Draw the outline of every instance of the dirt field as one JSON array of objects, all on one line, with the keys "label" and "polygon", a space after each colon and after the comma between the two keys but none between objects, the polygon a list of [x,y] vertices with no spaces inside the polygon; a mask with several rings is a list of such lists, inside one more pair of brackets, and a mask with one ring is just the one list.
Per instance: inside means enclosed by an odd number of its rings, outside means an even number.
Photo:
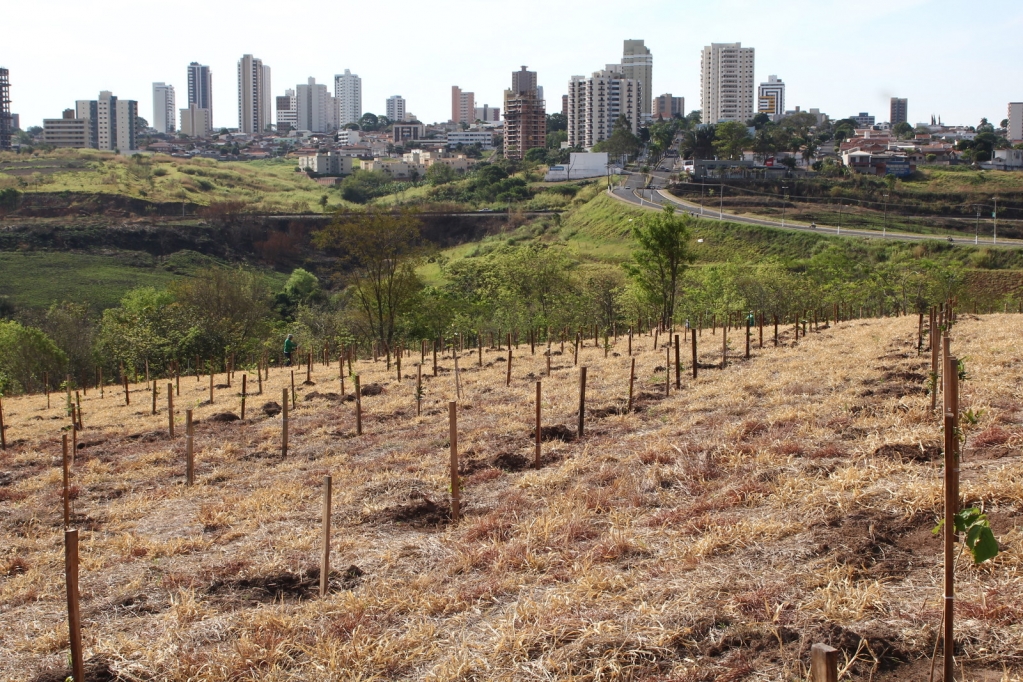
[{"label": "dirt field", "polygon": [[[249,396],[245,421],[215,421],[213,414],[239,411],[240,372],[207,406],[209,379],[182,378],[176,439],[168,440],[164,379],[155,417],[146,387],[133,385],[129,408],[117,387],[83,397],[84,426],[73,469],[74,525],[81,530],[83,630],[90,680],[805,680],[811,644],[825,641],[841,649],[845,680],[927,681],[941,614],[941,544],[931,532],[941,511],[941,427],[927,409],[927,358],[916,356],[916,318],[844,322],[793,343],[787,328],[777,349],[765,328],[765,347],[745,362],[737,331],[728,369],[703,369],[693,382],[686,351],[682,390],[663,399],[665,354],[648,336],[635,338],[637,410],[624,414],[630,362],[622,336],[609,359],[590,339],[579,360],[588,367],[586,435],[575,440],[578,380],[570,346],[552,358],[553,377],[543,377],[544,425],[550,427],[541,470],[531,470],[534,381],[546,371],[541,349],[514,351],[511,386],[505,388],[506,352],[463,353],[459,421],[464,519],[450,524],[447,402],[455,393],[453,360],[442,358],[439,377],[424,376],[423,417],[415,416],[415,356],[404,358],[402,382],[380,362],[358,362],[362,385],[383,388],[362,398],[364,435],[355,437],[354,402],[341,398],[337,364],[314,367],[311,386],[300,369],[287,459],[280,457],[281,417],[273,408],[291,375],[274,368],[261,396]],[[1023,680],[1023,407],[1021,401],[1023,315],[964,316],[953,332],[952,351],[967,361],[961,406],[981,415],[967,434],[961,490],[967,504],[984,504],[1003,552],[981,568],[959,561],[957,643],[963,680]],[[0,456],[0,676],[5,680],[63,680],[68,646],[62,546],[60,434],[68,422],[57,394],[47,410],[42,395],[4,400],[8,447]],[[321,599],[317,592],[322,477],[330,473],[334,484],[331,594]],[[196,413],[196,485],[185,486],[183,410]],[[721,330],[700,336],[701,363],[720,361]]]}]

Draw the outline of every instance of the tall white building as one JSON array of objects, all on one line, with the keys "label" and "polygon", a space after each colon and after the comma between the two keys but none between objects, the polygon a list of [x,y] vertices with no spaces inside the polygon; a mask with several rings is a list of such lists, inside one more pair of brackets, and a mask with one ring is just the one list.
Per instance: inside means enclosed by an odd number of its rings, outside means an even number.
[{"label": "tall white building", "polygon": [[1023,102],[1014,102],[1008,104],[1008,127],[1007,134],[1009,141],[1015,144],[1023,141]]},{"label": "tall white building", "polygon": [[212,118],[212,74],[209,66],[203,65],[193,61],[187,68],[188,81],[187,106],[195,105],[200,109],[207,109]]},{"label": "tall white building", "polygon": [[273,109],[273,100],[271,84],[271,69],[268,65],[262,64],[262,100],[261,104],[262,126],[262,131],[273,125],[274,114]]},{"label": "tall white building", "polygon": [[180,132],[185,135],[191,137],[205,138],[210,136],[212,132],[212,125],[211,114],[208,109],[200,108],[195,104],[191,104],[189,107],[180,110],[181,121]]},{"label": "tall white building", "polygon": [[642,119],[642,86],[639,81],[623,77],[622,72],[605,70],[592,73],[592,77],[573,76],[569,82],[568,93],[567,129],[569,146],[588,149],[610,136],[619,117],[624,116],[628,119],[633,133],[637,133]]},{"label": "tall white building", "polygon": [[746,121],[753,116],[755,108],[754,93],[754,71],[755,51],[752,47],[743,48],[740,43],[715,43],[703,49],[701,61],[701,92],[702,122],[711,124],[724,121]]},{"label": "tall white building", "polygon": [[314,78],[310,77],[307,84],[299,84],[296,88],[296,129],[313,132],[328,132],[336,128],[334,98],[329,94],[326,85],[316,83]]},{"label": "tall white building", "polygon": [[785,114],[785,83],[775,75],[770,75],[767,82],[760,83],[758,90],[758,104],[757,111],[773,117]]},{"label": "tall white building", "polygon": [[153,118],[151,125],[160,133],[166,134],[175,132],[176,108],[174,87],[161,82],[153,83]]},{"label": "tall white building", "polygon": [[260,59],[254,57],[250,54],[246,54],[238,61],[238,91],[239,131],[243,133],[255,133],[262,132],[271,120],[269,101],[270,96],[269,67],[265,66]]},{"label": "tall white building", "polygon": [[128,151],[137,149],[137,125],[138,111],[137,102],[133,100],[121,100],[108,91],[101,91],[97,100],[80,100],[76,102],[76,119],[88,119],[89,136],[92,146],[98,149]]},{"label": "tall white building", "polygon": [[642,89],[642,103],[641,107],[643,115],[652,115],[652,55],[649,49],[645,47],[644,40],[625,40],[623,49],[622,72],[625,78],[638,81]]},{"label": "tall white building", "polygon": [[395,95],[388,98],[386,102],[385,113],[386,117],[392,121],[404,121],[406,117],[406,100],[399,95]]},{"label": "tall white building", "polygon": [[275,120],[278,131],[295,129],[297,125],[297,97],[294,89],[287,89],[284,96],[277,96],[275,109],[276,115]]},{"label": "tall white building", "polygon": [[349,123],[357,123],[362,116],[362,102],[361,79],[358,75],[352,73],[346,68],[343,74],[335,75],[335,83],[334,94],[337,110],[337,124],[339,128]]}]

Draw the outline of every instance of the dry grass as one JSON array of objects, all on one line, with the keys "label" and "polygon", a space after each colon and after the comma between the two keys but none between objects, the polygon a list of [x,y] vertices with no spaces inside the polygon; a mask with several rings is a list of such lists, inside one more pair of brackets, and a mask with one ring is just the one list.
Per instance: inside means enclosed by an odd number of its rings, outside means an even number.
[{"label": "dry grass", "polygon": [[[273,370],[262,397],[250,397],[245,422],[215,423],[208,417],[238,407],[239,376],[207,406],[208,379],[182,378],[178,410],[195,405],[197,477],[194,487],[184,486],[183,437],[167,440],[164,395],[158,416],[149,416],[149,393],[134,386],[130,408],[116,388],[82,400],[86,427],[73,472],[75,521],[82,532],[82,604],[87,659],[127,680],[804,680],[810,643],[830,641],[850,659],[849,680],[924,680],[940,617],[940,543],[929,534],[941,505],[940,464],[923,455],[940,435],[919,381],[897,378],[928,371],[914,350],[916,319],[846,322],[779,348],[767,347],[723,370],[707,370],[666,400],[643,399],[638,412],[590,419],[583,441],[547,441],[543,469],[518,469],[531,452],[533,378],[542,372],[544,357],[517,349],[511,388],[505,388],[503,354],[487,351],[482,370],[471,352],[460,361],[464,394],[459,417],[465,519],[455,527],[447,524],[447,401],[454,395],[453,361],[444,359],[440,377],[427,379],[423,417],[414,417],[414,360],[406,357],[402,383],[382,363],[359,362],[363,384],[380,383],[384,393],[363,399],[365,436],[354,436],[353,403],[302,397],[339,390],[337,365],[315,368],[312,387],[300,386],[286,461],[279,457],[281,417],[265,418],[259,407],[280,397],[287,370]],[[997,315],[965,319],[955,330],[953,349],[968,360],[963,406],[982,413],[966,451],[962,489],[965,499],[985,503],[1004,551],[990,566],[959,565],[959,643],[965,680],[1020,680],[1023,633],[1023,471],[1019,401],[1021,317]],[[24,680],[64,664],[67,649],[60,511],[59,436],[66,419],[38,395],[5,401],[9,449],[0,454],[0,679]],[[618,358],[586,346],[588,406],[595,410],[623,406],[629,358]],[[544,424],[575,424],[577,377],[568,348],[544,384]],[[321,479],[329,472],[335,481],[332,593],[322,600],[316,595]],[[637,393],[663,394],[663,356],[638,338]],[[721,337],[702,335],[702,362],[715,362]]]}]

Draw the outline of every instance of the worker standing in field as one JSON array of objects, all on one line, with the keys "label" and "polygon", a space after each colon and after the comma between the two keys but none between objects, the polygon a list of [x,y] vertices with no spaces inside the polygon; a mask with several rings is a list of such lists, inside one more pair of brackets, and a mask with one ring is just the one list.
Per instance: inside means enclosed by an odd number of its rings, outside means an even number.
[{"label": "worker standing in field", "polygon": [[747,317],[747,327],[752,328],[755,324],[755,316],[753,312],[754,311],[750,311]]},{"label": "worker standing in field", "polygon": [[297,344],[293,339],[293,335],[288,334],[284,342],[284,347],[283,349],[287,367],[292,365],[292,354],[297,348]]}]

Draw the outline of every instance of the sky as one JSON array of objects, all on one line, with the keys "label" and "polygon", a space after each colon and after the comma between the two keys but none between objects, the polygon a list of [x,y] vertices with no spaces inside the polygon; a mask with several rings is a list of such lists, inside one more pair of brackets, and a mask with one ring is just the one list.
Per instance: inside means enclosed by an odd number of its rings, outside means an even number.
[{"label": "sky", "polygon": [[187,64],[195,60],[213,69],[214,127],[237,127],[237,60],[249,52],[271,67],[274,96],[312,77],[332,89],[334,74],[349,69],[363,78],[363,111],[383,113],[387,96],[403,95],[409,111],[425,122],[449,120],[451,85],[475,92],[477,105],[501,106],[502,92],[522,64],[537,72],[551,112],[558,111],[571,75],[587,75],[621,59],[624,39],[643,39],[654,56],[652,93],[684,96],[686,112],[700,108],[699,71],[701,48],[713,42],[737,42],[756,48],[755,77],[758,84],[774,73],[787,84],[786,107],[817,108],[837,119],[865,111],[887,121],[890,96],[908,97],[910,122],[928,121],[933,113],[948,123],[976,125],[983,116],[997,123],[1007,116],[1007,102],[1023,100],[1023,2],[1016,0],[894,0],[862,4],[845,0],[643,0],[631,2],[601,0],[433,1],[390,0],[386,3],[295,0],[216,0],[210,4],[140,3],[135,0],[12,0],[4,5],[0,65],[10,69],[12,112],[20,114],[23,129],[58,116],[78,99],[95,99],[101,89],[139,102],[139,114],[152,122],[152,82],[174,84],[179,108],[187,106]]}]

